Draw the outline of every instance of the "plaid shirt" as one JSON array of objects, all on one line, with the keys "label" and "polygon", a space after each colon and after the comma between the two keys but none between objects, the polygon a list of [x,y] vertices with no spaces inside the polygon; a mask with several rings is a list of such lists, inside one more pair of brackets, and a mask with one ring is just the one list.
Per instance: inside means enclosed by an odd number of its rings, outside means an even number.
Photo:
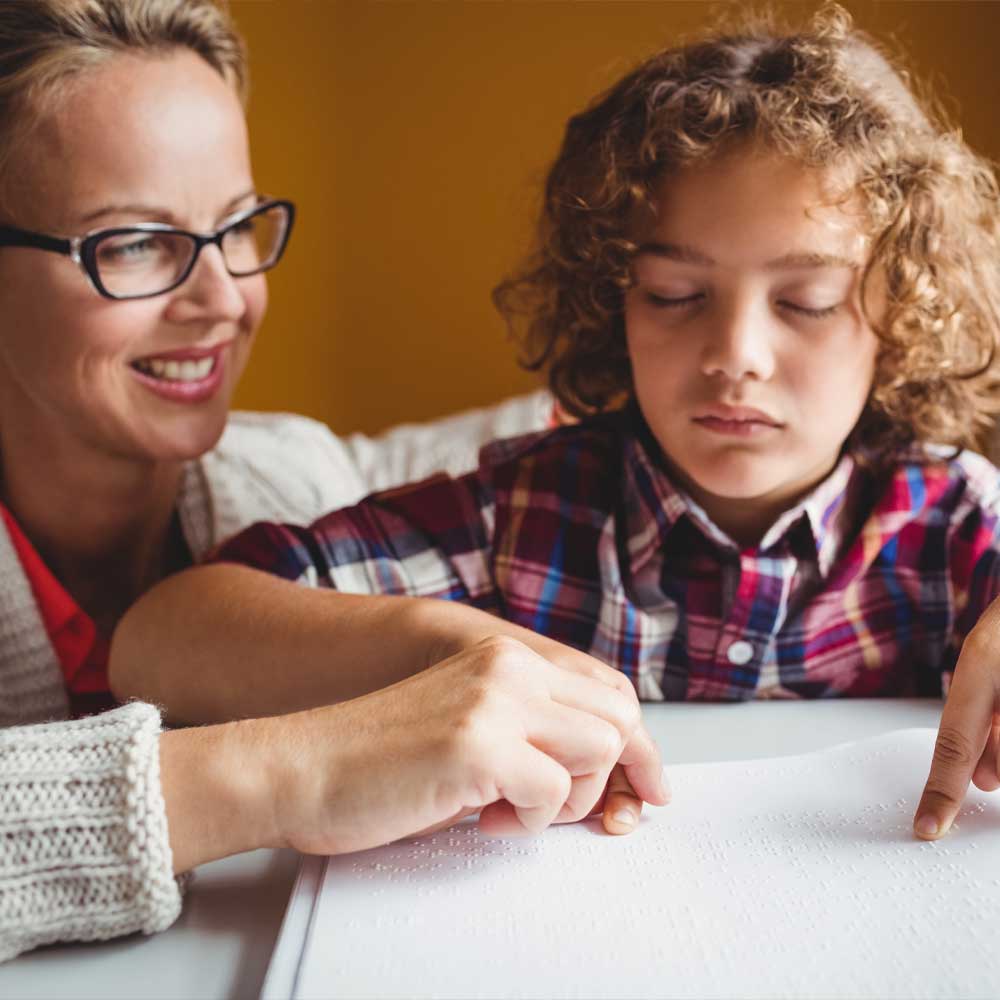
[{"label": "plaid shirt", "polygon": [[308,528],[255,524],[223,547],[214,558],[248,564],[296,581],[353,592],[426,596],[462,601],[588,652],[627,674],[645,700],[739,700],[751,698],[941,694],[965,635],[1000,588],[1000,472],[978,455],[916,450],[879,476],[846,457],[810,495],[779,518],[756,547],[743,550],[716,527],[699,507],[673,485],[658,460],[658,448],[639,418],[621,413],[543,434],[495,442],[482,450],[479,470],[457,480],[441,476],[371,497],[354,507],[327,515]]}]

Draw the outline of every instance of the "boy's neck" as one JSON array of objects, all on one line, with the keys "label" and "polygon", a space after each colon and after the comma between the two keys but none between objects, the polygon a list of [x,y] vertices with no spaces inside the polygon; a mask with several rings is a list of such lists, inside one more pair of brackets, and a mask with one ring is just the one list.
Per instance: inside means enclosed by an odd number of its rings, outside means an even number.
[{"label": "boy's neck", "polygon": [[757,504],[754,499],[746,500],[731,500],[727,498],[710,498],[689,490],[689,494],[705,511],[714,524],[738,545],[741,550],[757,548],[769,528],[792,503],[778,506],[771,504]]},{"label": "boy's neck", "polygon": [[713,523],[743,550],[757,548],[768,531],[784,513],[794,507],[820,485],[835,469],[840,456],[834,462],[817,470],[805,485],[799,484],[793,492],[783,493],[780,489],[758,497],[722,497],[704,490],[666,458],[665,462],[671,479],[701,507]]}]

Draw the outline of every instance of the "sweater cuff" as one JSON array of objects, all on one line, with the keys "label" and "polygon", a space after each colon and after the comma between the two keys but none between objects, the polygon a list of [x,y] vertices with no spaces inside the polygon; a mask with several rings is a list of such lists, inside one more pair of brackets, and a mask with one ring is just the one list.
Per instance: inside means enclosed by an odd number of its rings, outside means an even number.
[{"label": "sweater cuff", "polygon": [[135,702],[116,710],[80,720],[0,729],[0,799],[5,804],[0,819],[0,961],[36,946],[57,941],[107,939],[137,931],[151,933],[167,928],[181,912],[181,891],[173,873],[159,765],[160,717],[154,706]]}]

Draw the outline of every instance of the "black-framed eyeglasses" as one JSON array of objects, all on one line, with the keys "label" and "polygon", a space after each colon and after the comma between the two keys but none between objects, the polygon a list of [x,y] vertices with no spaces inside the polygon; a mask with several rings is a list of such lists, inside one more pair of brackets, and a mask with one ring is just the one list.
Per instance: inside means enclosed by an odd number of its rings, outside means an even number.
[{"label": "black-framed eyeglasses", "polygon": [[66,255],[79,265],[96,291],[108,299],[121,300],[153,297],[173,290],[188,278],[203,247],[212,244],[220,249],[229,275],[240,278],[266,271],[278,263],[288,242],[295,216],[295,205],[288,200],[267,199],[228,218],[214,233],[200,234],[157,223],[146,223],[94,231],[80,237],[62,238],[0,225],[0,247],[25,247],[46,250]]}]

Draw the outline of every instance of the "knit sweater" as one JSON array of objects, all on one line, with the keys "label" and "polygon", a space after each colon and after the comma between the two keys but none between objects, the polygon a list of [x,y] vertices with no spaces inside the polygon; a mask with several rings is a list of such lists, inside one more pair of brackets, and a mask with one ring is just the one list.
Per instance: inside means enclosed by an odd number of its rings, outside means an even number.
[{"label": "knit sweater", "polygon": [[[8,533],[0,526],[0,962],[46,942],[105,939],[137,931],[151,933],[168,927],[180,913],[181,893],[173,872],[159,771],[160,713],[151,705],[134,703],[98,716],[72,721],[60,667]],[[316,421],[284,414],[233,414],[218,447],[185,467],[176,507],[189,547],[197,560],[215,543],[259,519],[307,523],[327,511],[357,501],[368,492],[444,469],[457,474],[472,468],[480,445],[491,439],[544,426],[552,408],[547,396],[537,393],[488,410],[474,411],[431,424],[407,426],[374,439],[356,436],[341,440]]]}]

